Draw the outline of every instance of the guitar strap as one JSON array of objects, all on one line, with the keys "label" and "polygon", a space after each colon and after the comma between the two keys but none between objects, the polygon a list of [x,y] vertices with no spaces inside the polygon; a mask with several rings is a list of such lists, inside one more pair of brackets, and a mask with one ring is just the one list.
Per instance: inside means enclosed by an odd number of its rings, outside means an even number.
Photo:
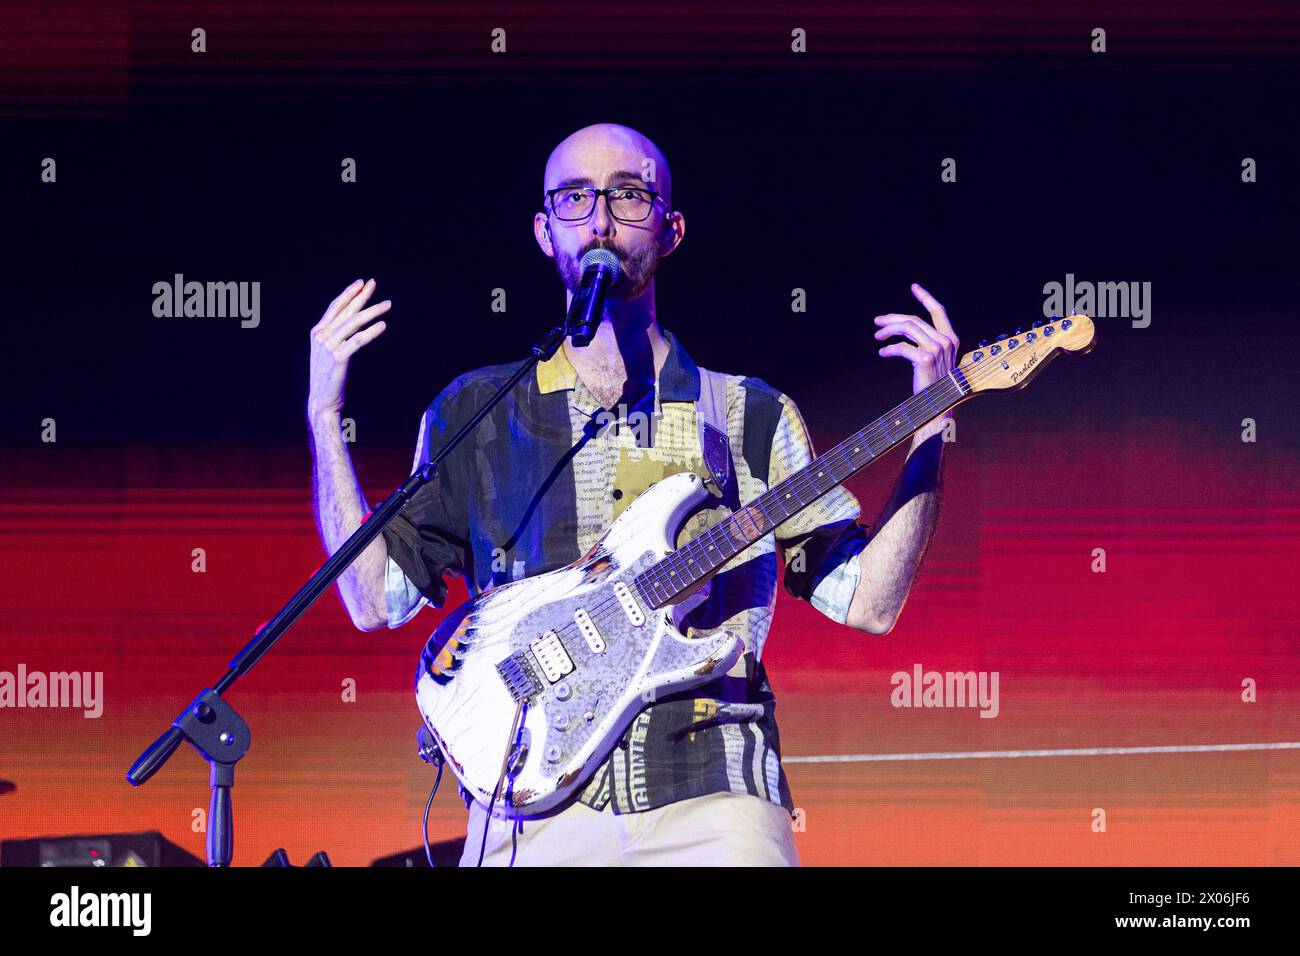
[{"label": "guitar strap", "polygon": [[705,480],[710,492],[732,507],[738,507],[738,484],[735,478],[734,463],[730,450],[727,429],[727,378],[724,374],[700,368],[700,396],[696,404],[696,411],[702,457],[709,473]]},{"label": "guitar strap", "polygon": [[[700,368],[700,396],[696,404],[696,411],[700,444],[706,469],[705,484],[713,499],[709,510],[723,514],[740,510],[739,481],[730,449],[727,425],[727,375]],[[726,616],[711,595],[715,580],[710,580],[698,594],[699,604],[686,610],[677,621],[686,634],[692,628],[715,629],[719,621]]]}]

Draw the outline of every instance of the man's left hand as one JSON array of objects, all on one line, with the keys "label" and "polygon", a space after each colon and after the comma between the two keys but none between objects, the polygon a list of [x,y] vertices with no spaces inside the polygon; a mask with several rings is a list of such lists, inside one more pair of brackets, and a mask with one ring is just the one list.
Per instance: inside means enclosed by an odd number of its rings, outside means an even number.
[{"label": "man's left hand", "polygon": [[879,350],[881,356],[901,356],[907,358],[913,366],[913,390],[914,394],[946,375],[955,367],[959,341],[942,304],[920,285],[913,283],[910,290],[928,312],[931,323],[915,315],[893,313],[875,316],[874,322],[880,327],[874,337],[879,340],[901,335],[910,341],[890,343]]}]

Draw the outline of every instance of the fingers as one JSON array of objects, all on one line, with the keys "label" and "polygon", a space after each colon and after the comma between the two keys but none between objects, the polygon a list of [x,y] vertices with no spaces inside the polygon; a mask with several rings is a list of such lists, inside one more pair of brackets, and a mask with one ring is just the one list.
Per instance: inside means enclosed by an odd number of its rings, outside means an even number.
[{"label": "fingers", "polygon": [[387,327],[385,321],[379,321],[353,336],[345,342],[341,351],[343,358],[347,358],[383,333]]},{"label": "fingers", "polygon": [[324,343],[329,347],[334,348],[348,340],[351,335],[378,316],[388,311],[391,307],[391,300],[385,300],[361,311],[339,317],[335,321],[332,328],[325,333],[327,337]]},{"label": "fingers", "polygon": [[372,277],[362,287],[339,311],[335,321],[354,314],[366,304],[375,290],[377,283]]},{"label": "fingers", "polygon": [[317,325],[313,327],[312,332],[322,330],[337,314],[340,309],[345,305],[362,289],[365,284],[362,279],[357,279],[344,289],[328,306]]},{"label": "fingers", "polygon": [[897,342],[886,346],[879,350],[881,357],[901,356],[906,358],[915,365],[919,363],[924,363],[931,360],[931,354],[915,346],[902,342]]},{"label": "fingers", "polygon": [[330,303],[320,321],[311,331],[323,342],[333,338],[341,322],[363,306],[375,289],[376,284],[373,278],[365,281],[357,280],[352,283],[334,300]]},{"label": "fingers", "polygon": [[911,284],[911,290],[914,295],[922,304],[930,315],[936,329],[944,335],[951,336],[955,344],[957,339],[954,329],[943,306],[930,293],[917,283]]},{"label": "fingers", "polygon": [[875,317],[875,323],[881,327],[874,333],[877,340],[897,336],[906,337],[910,342],[894,342],[880,349],[878,354],[883,357],[898,356],[906,358],[926,383],[933,377],[943,374],[952,366],[956,351],[955,341],[929,325],[918,316],[892,313]]},{"label": "fingers", "polygon": [[895,335],[904,335],[921,347],[941,349],[949,345],[948,340],[917,316],[892,313],[875,317],[874,321],[882,327],[875,332],[875,338],[882,339]]}]

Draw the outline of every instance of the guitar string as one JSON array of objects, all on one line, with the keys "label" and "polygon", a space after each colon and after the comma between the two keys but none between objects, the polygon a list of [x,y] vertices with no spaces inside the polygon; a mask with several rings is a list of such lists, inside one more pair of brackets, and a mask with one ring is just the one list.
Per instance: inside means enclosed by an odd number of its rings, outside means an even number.
[{"label": "guitar string", "polygon": [[[841,466],[853,466],[850,475],[886,452],[942,413],[924,390],[896,406],[907,418],[912,427],[908,434],[896,440],[886,429],[874,422],[855,433],[809,464],[751,501],[737,514],[743,514],[754,508],[771,525],[756,537],[761,537],[822,497],[849,476],[840,478],[823,490],[810,473],[812,465],[821,462],[825,468],[835,471]],[[685,553],[703,546],[707,551],[717,547],[716,534],[724,534],[729,545],[735,543],[727,529],[728,524],[737,527],[744,538],[746,531],[739,527],[736,517],[731,518],[720,522],[708,531],[687,543],[653,567],[666,567],[671,571],[684,571],[692,559],[683,560]],[[905,405],[917,397],[924,397],[934,412],[918,426]],[[866,445],[870,459],[860,465],[856,464],[846,448],[856,441],[859,447],[852,454],[857,455],[862,445]],[[776,521],[762,502],[766,498],[774,498],[769,504],[779,504],[785,513]],[[783,487],[787,488],[784,497],[794,496],[799,506],[791,511],[779,497],[774,497]],[[879,451],[872,451],[872,439],[881,437],[888,439],[890,444]],[[733,558],[734,554],[725,557],[705,573],[710,573]],[[744,541],[735,552],[739,553],[753,541]],[[749,517],[756,530],[761,527],[751,513]],[[885,434],[870,434],[873,427],[882,430]],[[953,407],[957,402],[946,402],[947,408]],[[952,386],[949,379],[946,386]]]},{"label": "guitar string", "polygon": [[[926,393],[928,387],[896,406],[914,427],[907,434],[896,440],[884,427],[877,424],[884,416],[850,436],[823,455],[751,501],[738,514],[746,514],[748,509],[755,508],[770,527],[761,531],[753,540],[758,539],[822,497],[846,478],[841,478],[823,490],[809,471],[814,463],[819,463],[833,471],[844,465],[856,465],[846,448],[856,440],[859,446],[866,445],[871,454],[868,461],[852,468],[857,471],[942,413]],[[716,548],[724,555],[726,549],[719,547],[718,536],[722,534],[728,545],[736,544],[727,527],[736,527],[744,537],[746,533],[733,516],[704,532],[638,575],[638,579],[655,568],[666,568],[670,571],[686,571],[693,558],[690,553]],[[776,522],[762,502],[785,486],[787,498],[792,493],[800,505],[792,511],[778,498],[768,504],[780,504],[785,513]],[[934,412],[918,426],[905,405],[922,396]],[[754,542],[746,540],[734,552],[724,557],[705,572],[710,574]],[[888,439],[891,444],[877,452],[871,450],[872,440],[882,437]],[[944,384],[945,389],[957,388],[959,396],[966,395],[947,376],[932,385]],[[944,400],[947,409],[953,407],[957,402]],[[761,528],[751,514],[750,519],[756,529]],[[668,591],[660,582],[655,582],[663,590]]]},{"label": "guitar string", "polygon": [[[913,427],[907,434],[896,439],[883,423],[894,411],[888,413],[842,441],[828,452],[748,504],[746,508],[757,506],[758,511],[771,526],[758,537],[767,533],[832,490],[835,485],[822,490],[810,472],[812,465],[820,462],[833,473],[841,466],[851,466],[851,474],[866,466],[942,414],[928,393],[933,386],[942,385],[945,392],[957,388],[957,401],[951,401],[936,392],[948,410],[975,391],[974,386],[996,375],[1000,364],[993,362],[979,368],[973,362],[957,368],[966,379],[971,391],[967,393],[953,378],[946,376],[895,406]],[[727,524],[735,525],[734,516],[730,520],[721,522],[635,577],[635,581],[655,568],[666,568],[670,571],[683,570],[690,561],[683,561],[683,553],[694,547],[697,552],[700,545],[717,547],[716,535],[726,532]],[[783,486],[787,486],[787,494],[793,493],[801,505],[793,512],[788,512],[776,523],[760,501]],[[923,397],[934,413],[917,426],[908,405],[917,406]],[[847,447],[855,442],[866,446],[869,454],[868,460],[859,465],[853,459],[859,452],[850,453]],[[607,599],[587,613],[603,615],[611,601]],[[887,439],[891,443],[877,452],[871,448],[874,439]],[[710,573],[733,558],[732,553],[705,573]],[[649,586],[669,591],[660,581],[654,581]],[[734,553],[739,553],[753,541],[747,541]],[[727,544],[735,544],[727,533]],[[836,480],[836,484],[842,483],[847,477]],[[750,515],[756,529],[760,526]],[[563,630],[568,631],[572,628],[567,624]]]},{"label": "guitar string", "polygon": [[[895,406],[891,411],[849,437],[781,483],[749,502],[741,514],[754,507],[772,527],[760,532],[759,538],[817,500],[846,478],[840,478],[826,489],[821,489],[809,470],[818,461],[834,472],[839,466],[855,464],[847,449],[850,444],[866,445],[871,457],[868,461],[853,468],[850,474],[869,464],[871,460],[883,454],[941,413],[929,393],[934,387],[943,384],[943,392],[956,388],[958,401],[967,394],[950,378],[946,376]],[[786,497],[793,493],[800,506],[791,512],[778,498],[768,504],[779,503],[786,512],[775,522],[763,501],[783,486],[787,488]],[[882,423],[888,416],[900,412],[905,416],[913,428],[905,435],[896,440]],[[695,544],[695,539],[665,558],[663,562],[654,566],[682,572],[691,561],[683,561],[683,553]],[[923,412],[922,397],[933,412],[918,426],[911,412],[919,408]],[[734,516],[730,520],[721,522],[711,530],[721,532],[726,530],[725,526],[740,527]],[[872,449],[872,444],[883,437],[889,443],[878,452]],[[947,408],[953,407],[957,401],[948,400],[936,392]],[[712,547],[717,544],[715,535],[700,543]],[[726,557],[708,573],[730,560],[735,554]],[[760,526],[751,513],[750,518],[756,529]],[[752,542],[745,541],[736,553]],[[734,543],[728,533],[728,544]],[[747,533],[740,529],[743,538]]]},{"label": "guitar string", "polygon": [[[880,423],[886,416],[882,416],[842,441],[776,486],[789,485],[792,491],[799,480],[806,481],[809,486],[806,490],[816,494],[805,502],[802,495],[795,491],[796,498],[801,501],[801,508],[788,514],[753,540],[747,542],[733,554],[724,559],[718,567],[730,560],[785,521],[804,508],[810,506],[847,478],[841,479],[829,488],[820,491],[809,472],[813,464],[822,462],[828,470],[835,464],[853,465],[853,461],[846,449],[855,438],[862,437],[859,445],[865,445],[870,453],[870,438],[866,435],[873,429],[878,429],[882,436],[890,439],[892,443],[880,452],[872,452],[868,461],[855,468],[854,472],[865,467],[941,415],[959,402],[950,402],[943,411],[937,411],[920,425],[916,425],[904,406],[918,398],[925,397],[933,409],[934,404],[925,393],[935,385],[956,386],[961,400],[975,393],[975,384],[996,376],[999,364],[994,361],[982,366],[974,362],[964,366],[955,366],[954,371],[960,371],[971,389],[969,393],[962,390],[959,384],[947,375],[896,405],[894,409],[902,409],[913,429],[895,441]],[[733,520],[734,515],[714,526],[676,550],[672,554],[639,573],[633,578],[634,582],[654,568],[665,564],[671,567],[672,559],[701,539],[719,533],[727,523]],[[616,596],[605,599],[586,612],[593,623],[608,617],[616,610],[621,610],[621,601]],[[575,621],[554,629],[557,636],[572,636],[578,625]],[[757,497],[744,508],[751,507],[774,489],[770,487],[767,492]],[[771,518],[760,505],[759,510],[768,522],[772,522]]]},{"label": "guitar string", "polygon": [[[872,453],[870,459],[858,468],[865,467],[874,460],[887,452],[944,412],[937,412],[919,426],[907,415],[909,421],[915,427],[907,434],[894,441],[888,431],[878,424],[887,416],[883,416],[839,443],[824,455],[815,459],[802,469],[775,487],[788,483],[793,487],[800,480],[806,481],[809,486],[806,490],[814,492],[814,496],[798,509],[809,506],[833,489],[835,485],[823,490],[818,490],[817,484],[809,473],[812,464],[823,461],[829,469],[832,462],[839,464],[854,464],[846,449],[853,439],[860,435],[864,436],[862,444],[866,444],[870,452],[869,439],[865,438],[865,434],[876,428],[887,438],[891,438],[892,444],[878,453]],[[974,384],[995,376],[998,368],[998,363],[992,362],[982,367],[977,367],[976,363],[972,362],[966,366],[956,366],[954,370],[961,371],[968,384],[972,386],[970,393],[963,392],[959,385],[956,386],[962,399],[975,392]],[[587,611],[593,623],[600,619],[605,619],[616,610],[621,610],[621,601],[616,597],[608,598]],[[641,572],[633,580],[635,581],[653,568],[662,565],[667,565],[671,568],[674,558],[700,538],[720,532],[727,521],[723,521],[674,552],[669,556]],[[943,383],[947,387],[953,386],[954,382],[949,376],[943,378],[898,404],[895,408],[901,409],[909,402],[923,396],[928,388]],[[576,622],[555,629],[557,636],[571,636],[578,627]],[[774,489],[770,489],[745,507],[750,507]],[[759,535],[760,538],[778,527],[778,523]],[[750,541],[737,550],[737,555],[754,542]],[[760,506],[760,510],[768,522],[772,520]],[[734,558],[734,554],[724,559],[719,566]],[[781,518],[781,524],[798,511]],[[956,401],[947,405],[945,411],[955,406]],[[802,496],[796,491],[796,497],[802,501]],[[926,397],[933,409],[935,404]],[[972,369],[971,374],[966,373],[966,369]]]},{"label": "guitar string", "polygon": [[[826,494],[848,477],[839,478],[827,488],[821,488],[810,472],[812,465],[818,463],[835,473],[842,465],[851,467],[850,474],[862,469],[942,413],[929,394],[935,386],[943,386],[936,394],[947,410],[969,395],[948,375],[939,380],[895,406],[893,410],[847,438],[796,473],[747,504],[746,509],[755,508],[770,525],[758,537],[772,530]],[[728,544],[735,544],[727,527],[740,527],[734,517],[721,522],[641,573],[638,578],[655,568],[665,568],[671,572],[688,570],[693,551],[718,547],[717,535],[724,534]],[[779,497],[768,504],[780,504],[784,513],[776,522],[762,501],[785,486],[787,496],[794,495],[800,506],[791,512]],[[889,417],[901,412],[913,428],[897,440],[882,423]],[[983,368],[976,369],[974,362],[956,368],[964,373],[966,368],[972,369],[972,374],[966,376],[967,383],[972,386],[994,374]],[[848,447],[856,442],[860,446],[865,444],[870,457],[859,465],[854,459],[858,452],[849,453]],[[919,409],[925,411],[921,399],[930,406],[932,413],[918,426],[911,412]],[[704,573],[710,573],[735,556],[731,553]],[[871,446],[883,438],[889,443],[876,452]],[[649,586],[669,591],[660,581],[654,581]],[[940,393],[957,390],[955,401]],[[739,553],[753,542],[745,541],[734,553]],[[759,528],[751,513],[750,520]]]},{"label": "guitar string", "polygon": [[[946,389],[954,384],[950,376],[945,376],[931,385],[895,406],[895,410],[901,410],[913,427],[907,435],[895,440],[886,427],[880,424],[894,412],[881,416],[867,426],[845,439],[825,454],[785,481],[790,483],[790,489],[800,501],[800,507],[793,512],[787,512],[779,521],[773,522],[771,516],[760,502],[779,486],[770,489],[745,506],[746,509],[757,506],[758,510],[772,527],[760,533],[759,537],[774,529],[805,507],[817,500],[849,476],[839,479],[827,489],[821,490],[807,472],[811,465],[819,461],[837,465],[853,465],[854,463],[845,449],[856,439],[862,444],[866,444],[870,456],[868,461],[853,468],[849,475],[868,465],[876,458],[886,453],[930,421],[944,413],[939,411],[927,393],[935,386],[943,384]],[[990,362],[983,366],[977,366],[977,360],[962,366],[956,366],[955,369],[962,372],[971,388],[970,394],[966,392],[957,384],[958,396],[956,401],[947,403],[946,411],[975,391],[973,385],[996,375],[998,363]],[[637,578],[655,568],[663,567],[671,571],[684,571],[689,561],[683,562],[683,553],[689,549],[697,538],[693,540],[644,571]],[[921,404],[915,400],[924,397],[935,413],[918,426],[910,413],[909,403]],[[805,503],[797,483],[803,478],[810,487],[802,490],[812,492],[812,498]],[[889,440],[889,444],[879,452],[872,451],[871,445],[874,440],[883,437]],[[712,530],[720,530],[725,525],[737,523],[730,519],[717,524]],[[733,554],[725,558],[717,565],[704,573],[711,573],[735,555]],[[746,542],[734,553],[739,553],[752,542]],[[654,582],[663,590],[669,590],[660,582]],[[973,369],[972,374],[966,376],[965,369]],[[713,545],[718,543],[710,538]],[[732,543],[729,536],[728,543]]]}]

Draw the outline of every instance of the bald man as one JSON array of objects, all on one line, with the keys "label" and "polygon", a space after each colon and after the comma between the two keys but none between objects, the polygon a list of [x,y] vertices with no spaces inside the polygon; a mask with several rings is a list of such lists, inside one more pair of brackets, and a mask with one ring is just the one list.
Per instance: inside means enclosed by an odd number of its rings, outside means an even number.
[{"label": "bald man", "polygon": [[[700,368],[655,312],[655,273],[686,237],[686,217],[673,207],[671,171],[663,152],[644,135],[623,125],[601,124],[579,129],[556,146],[545,165],[542,208],[533,218],[533,234],[542,253],[553,259],[570,305],[581,284],[581,257],[594,248],[612,251],[623,266],[591,343],[581,348],[568,341],[498,404],[423,490],[338,581],[351,620],[362,630],[400,627],[425,605],[444,606],[447,573],[465,575],[471,593],[565,566],[585,554],[628,504],[657,480],[684,471],[720,475],[715,500],[681,528],[679,547],[815,458],[803,418],[791,397],[755,377]],[[860,522],[860,504],[846,488],[837,487],[723,565],[711,580],[708,595],[682,622],[688,636],[728,628],[742,637],[746,653],[726,674],[699,688],[657,699],[638,714],[616,747],[572,800],[544,817],[512,821],[463,795],[470,814],[462,865],[798,865],[791,824],[794,807],[781,762],[774,700],[761,654],[774,610],[779,559],[786,590],[854,630],[885,635],[895,625],[932,532],[937,512],[943,417],[914,435],[902,476],[874,534]],[[368,510],[340,432],[345,378],[350,357],[384,332],[388,300],[370,306],[374,279],[354,282],[331,303],[312,332],[308,416],[314,448],[317,515],[323,541],[330,554],[358,527]],[[912,362],[914,392],[946,375],[955,362],[958,341],[942,305],[913,285],[930,318],[895,313],[876,317],[876,339],[900,338],[878,352]],[[468,371],[443,389],[421,417],[414,465],[424,463],[522,363],[515,362]],[[724,453],[720,461],[702,448],[710,427]]]}]

